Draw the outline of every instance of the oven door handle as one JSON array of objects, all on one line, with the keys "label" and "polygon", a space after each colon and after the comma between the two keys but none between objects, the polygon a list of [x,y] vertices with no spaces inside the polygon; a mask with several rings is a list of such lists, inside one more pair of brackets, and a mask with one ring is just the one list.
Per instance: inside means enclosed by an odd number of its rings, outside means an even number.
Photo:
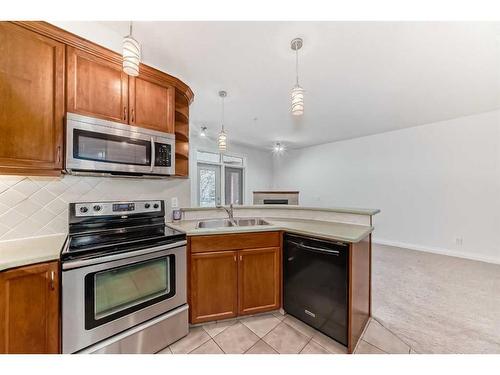
[{"label": "oven door handle", "polygon": [[106,256],[88,259],[67,261],[62,263],[62,270],[69,270],[86,266],[110,262],[116,260],[132,258],[138,256],[148,254],[179,247],[184,246],[188,243],[185,240],[150,248],[117,254]]},{"label": "oven door handle", "polygon": [[156,154],[155,147],[155,141],[154,137],[151,137],[151,141],[150,139],[151,145],[151,165],[150,169],[152,173],[153,171],[153,170],[155,166],[155,159],[156,157],[155,152]]}]

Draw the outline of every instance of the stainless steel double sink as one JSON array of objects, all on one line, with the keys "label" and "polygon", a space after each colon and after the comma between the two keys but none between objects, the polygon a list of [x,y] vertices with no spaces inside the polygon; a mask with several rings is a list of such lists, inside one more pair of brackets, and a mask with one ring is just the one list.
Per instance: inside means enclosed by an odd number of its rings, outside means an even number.
[{"label": "stainless steel double sink", "polygon": [[215,219],[200,221],[196,224],[198,229],[205,228],[211,228],[232,227],[252,226],[269,225],[269,223],[263,219],[259,218],[235,218],[233,219]]}]

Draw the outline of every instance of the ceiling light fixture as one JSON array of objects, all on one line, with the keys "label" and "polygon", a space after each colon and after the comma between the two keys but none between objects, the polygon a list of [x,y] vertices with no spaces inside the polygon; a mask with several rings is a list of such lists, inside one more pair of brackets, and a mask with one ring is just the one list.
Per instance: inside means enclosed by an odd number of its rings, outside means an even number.
[{"label": "ceiling light fixture", "polygon": [[124,37],[123,42],[123,70],[127,75],[134,76],[139,76],[139,66],[141,58],[141,48],[139,42],[132,37],[132,20],[129,26],[129,35]]},{"label": "ceiling light fixture", "polygon": [[221,130],[218,136],[218,149],[221,151],[226,151],[227,147],[227,134],[225,133],[224,124],[224,100],[227,95],[227,91],[219,91],[219,96],[221,97],[222,105],[221,126]]},{"label": "ceiling light fixture", "polygon": [[298,51],[303,45],[303,40],[300,38],[294,38],[291,43],[291,49],[296,52],[296,83],[291,92],[291,111],[293,116],[299,116],[303,115],[304,111],[304,92],[303,88],[299,84],[298,61]]},{"label": "ceiling light fixture", "polygon": [[285,150],[285,146],[280,142],[276,142],[273,147],[273,153],[276,154],[282,154]]},{"label": "ceiling light fixture", "polygon": [[201,128],[200,135],[202,137],[206,137],[207,135],[207,128],[206,126],[202,126]]}]

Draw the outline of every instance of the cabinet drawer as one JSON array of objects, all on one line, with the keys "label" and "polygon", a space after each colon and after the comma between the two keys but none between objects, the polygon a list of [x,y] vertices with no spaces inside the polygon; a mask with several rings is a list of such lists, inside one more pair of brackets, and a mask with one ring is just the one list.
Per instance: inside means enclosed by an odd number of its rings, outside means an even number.
[{"label": "cabinet drawer", "polygon": [[227,250],[244,249],[257,248],[276,247],[280,247],[280,232],[260,232],[237,234],[211,235],[203,236],[191,236],[191,252],[193,253],[217,251]]}]

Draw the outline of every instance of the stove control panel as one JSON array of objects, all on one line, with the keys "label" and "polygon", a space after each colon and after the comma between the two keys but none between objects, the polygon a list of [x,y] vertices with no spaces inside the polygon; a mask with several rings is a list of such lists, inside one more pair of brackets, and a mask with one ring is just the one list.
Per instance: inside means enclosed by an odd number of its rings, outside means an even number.
[{"label": "stove control panel", "polygon": [[125,202],[119,201],[121,202],[95,202],[75,203],[75,217],[85,217],[106,216],[115,215],[120,216],[132,214],[161,212],[162,208],[161,201],[139,201]]}]

